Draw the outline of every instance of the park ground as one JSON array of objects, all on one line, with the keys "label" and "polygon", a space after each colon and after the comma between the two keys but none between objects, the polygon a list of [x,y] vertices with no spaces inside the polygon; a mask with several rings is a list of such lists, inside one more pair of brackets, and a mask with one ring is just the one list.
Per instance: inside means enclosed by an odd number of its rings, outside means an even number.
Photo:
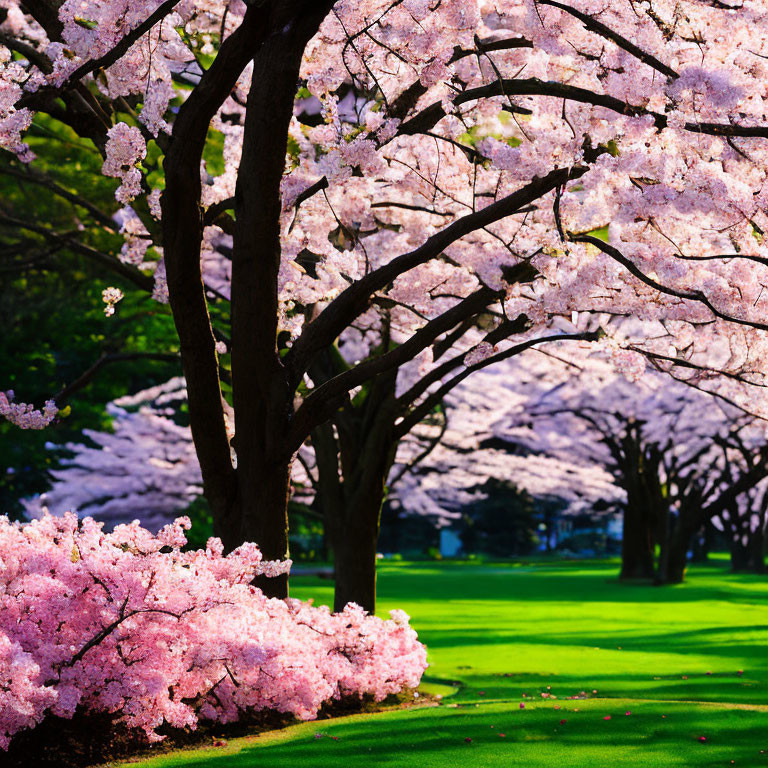
[{"label": "park ground", "polygon": [[[474,563],[384,563],[379,576],[379,612],[398,607],[407,611],[429,651],[430,665],[422,685],[423,694],[442,695],[422,706],[299,724],[282,730],[229,741],[226,745],[173,753],[141,762],[143,768],[318,768],[361,765],[411,768],[521,766],[528,768],[596,768],[688,766],[768,766],[768,578],[728,573],[726,561],[691,568],[688,582],[671,588],[618,583],[616,563],[602,562],[478,564]],[[292,596],[325,604],[333,598],[330,581],[301,575],[292,580]]]}]

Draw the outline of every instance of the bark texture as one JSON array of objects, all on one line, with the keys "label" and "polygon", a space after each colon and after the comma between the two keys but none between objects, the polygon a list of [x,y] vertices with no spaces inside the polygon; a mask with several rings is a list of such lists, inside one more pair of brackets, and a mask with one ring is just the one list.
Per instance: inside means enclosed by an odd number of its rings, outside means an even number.
[{"label": "bark texture", "polygon": [[[163,198],[163,241],[171,306],[179,337],[188,392],[192,433],[201,466],[205,494],[213,511],[215,531],[229,550],[247,540],[258,542],[266,559],[282,559],[288,555],[287,510],[291,455],[284,442],[293,412],[293,397],[277,349],[277,273],[280,261],[280,185],[301,60],[305,46],[331,8],[333,2],[289,1],[251,5],[240,28],[224,41],[216,58],[178,112],[165,162],[166,188]],[[255,65],[247,106],[241,163],[236,189],[232,292],[232,379],[235,413],[234,464],[226,432],[215,344],[201,274],[200,254],[203,226],[201,204],[200,163],[210,121],[250,61]],[[287,578],[263,580],[261,585],[270,596],[287,597]]]}]

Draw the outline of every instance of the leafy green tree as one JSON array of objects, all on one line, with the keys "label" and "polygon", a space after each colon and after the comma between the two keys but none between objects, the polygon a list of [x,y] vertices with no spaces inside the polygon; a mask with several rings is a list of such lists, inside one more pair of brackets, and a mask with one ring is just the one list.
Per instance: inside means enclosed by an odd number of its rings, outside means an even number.
[{"label": "leafy green tree", "polygon": [[[44,116],[38,115],[28,137],[38,158],[33,170],[5,152],[0,157],[0,322],[4,331],[0,345],[0,390],[15,390],[25,402],[40,403],[54,395],[63,410],[57,422],[45,431],[21,430],[0,419],[0,511],[16,517],[21,511],[20,499],[45,490],[49,483],[48,474],[62,454],[61,444],[81,437],[82,428],[109,429],[110,421],[103,406],[119,395],[161,382],[179,372],[177,340],[168,307],[151,300],[149,293],[127,290],[138,283],[151,290],[151,281],[117,258],[123,242],[115,219],[114,182],[101,174],[101,158],[92,146]],[[105,317],[102,290],[113,285],[126,293],[117,315]]]},{"label": "leafy green tree", "polygon": [[483,497],[464,507],[460,535],[465,551],[482,553],[497,557],[504,557],[530,554],[539,543],[537,531],[539,521],[532,498],[526,493],[519,490],[510,482],[495,478],[491,478],[482,485],[472,490],[480,493]]}]

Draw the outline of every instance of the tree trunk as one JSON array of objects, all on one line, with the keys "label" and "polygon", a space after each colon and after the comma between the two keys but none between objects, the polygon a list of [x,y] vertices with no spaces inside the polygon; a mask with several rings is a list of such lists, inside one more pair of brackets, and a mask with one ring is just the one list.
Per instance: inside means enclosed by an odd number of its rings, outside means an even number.
[{"label": "tree trunk", "polygon": [[750,539],[751,561],[751,565],[753,572],[760,574],[766,573],[765,558],[765,527],[761,524],[752,534]]},{"label": "tree trunk", "polygon": [[657,569],[655,582],[661,584],[666,583],[669,577],[671,537],[671,513],[667,505],[659,517],[658,534],[659,552]]},{"label": "tree trunk", "polygon": [[323,425],[324,439],[315,439],[320,437],[317,430],[312,434],[321,480],[327,478],[320,498],[326,529],[333,553],[335,577],[334,611],[341,611],[348,602],[354,602],[372,614],[375,610],[376,588],[376,560],[381,508],[383,503],[389,454],[385,455],[379,466],[387,466],[387,470],[371,473],[368,477],[372,482],[363,482],[363,475],[354,471],[348,479],[341,479],[338,474],[337,441],[328,440],[330,433],[329,425]]},{"label": "tree trunk", "polygon": [[753,511],[750,509],[741,514],[738,505],[734,503],[727,511],[727,515],[723,520],[725,531],[729,539],[730,563],[732,572],[754,572],[761,573],[764,569],[764,537],[762,515],[758,513],[759,520],[756,530],[752,530],[753,524]]},{"label": "tree trunk", "polygon": [[381,501],[380,495],[378,501],[372,499],[365,509],[357,508],[354,512],[354,518],[335,539],[334,546],[335,583],[334,604],[334,611],[341,611],[350,602],[358,604],[371,614],[375,613],[376,597],[376,561]]},{"label": "tree trunk", "polygon": [[625,508],[623,519],[622,545],[620,579],[653,579],[653,536],[648,514],[641,506],[630,501]]},{"label": "tree trunk", "polygon": [[730,545],[730,564],[732,572],[744,572],[750,570],[750,552],[749,543],[745,544],[742,540],[742,534],[740,533],[732,535]]},{"label": "tree trunk", "polygon": [[707,562],[712,546],[715,533],[711,520],[705,522],[700,531],[695,537],[692,546],[692,562],[701,563]]},{"label": "tree trunk", "polygon": [[763,528],[759,528],[748,533],[743,531],[732,538],[730,550],[731,558],[731,570],[735,572],[744,572],[765,573],[765,540]]},{"label": "tree trunk", "polygon": [[327,421],[312,431],[311,440],[317,466],[318,478],[313,506],[322,515],[323,529],[324,560],[333,560],[338,533],[335,529],[341,519],[338,510],[343,508],[342,487],[339,470],[338,447],[333,425]]},{"label": "tree trunk", "polygon": [[666,578],[663,581],[659,578],[659,584],[678,584],[684,581],[687,565],[687,556],[689,537],[682,535],[674,535],[670,542],[669,554]]},{"label": "tree trunk", "polygon": [[[280,225],[281,203],[280,185],[284,171],[288,135],[304,48],[331,7],[330,0],[316,2],[302,1],[268,4],[269,31],[254,57],[235,194],[235,224],[233,236],[231,294],[232,345],[231,358],[235,435],[233,442],[237,455],[237,490],[236,505],[240,513],[240,540],[257,542],[266,560],[282,559],[288,556],[288,527],[287,506],[293,449],[286,444],[294,413],[294,390],[277,348],[279,306],[278,281],[281,259]],[[257,580],[267,596],[287,597],[287,577]]]},{"label": "tree trunk", "polygon": [[696,512],[686,505],[681,505],[674,523],[670,519],[670,529],[668,553],[666,560],[666,572],[657,579],[657,584],[674,584],[683,583],[687,567],[688,551],[692,537],[697,528]]},{"label": "tree trunk", "polygon": [[654,575],[654,552],[658,527],[663,517],[663,511],[666,507],[658,479],[659,456],[643,447],[642,422],[628,422],[626,432],[613,447],[619,460],[618,465],[627,497],[623,523],[621,579],[652,579]]},{"label": "tree trunk", "polygon": [[[312,431],[312,444],[315,452],[320,488],[318,500],[334,556],[335,576],[334,610],[339,611],[349,602],[355,602],[371,614],[375,611],[376,585],[376,559],[381,509],[385,495],[386,484],[397,446],[394,435],[396,370],[377,377],[355,402],[350,402],[328,422]],[[338,372],[339,366],[345,364],[338,354],[329,350],[317,356],[310,370],[310,375],[315,383],[326,381]]]},{"label": "tree trunk", "polygon": [[[238,468],[239,481],[238,488],[240,495],[237,501],[241,506],[240,542],[255,542],[259,547],[265,560],[285,560],[289,555],[287,502],[289,494],[291,464],[267,462],[248,468]],[[275,577],[257,577],[253,583],[269,597],[284,598],[288,596],[288,575]]]},{"label": "tree trunk", "polygon": [[[336,579],[334,610],[341,610],[350,601],[360,605],[372,615],[375,611],[376,589],[376,560],[381,511],[385,495],[387,478],[394,458],[396,444],[391,437],[392,420],[385,419],[369,425],[370,433],[362,432],[366,439],[365,450],[358,455],[356,465],[347,464],[348,475],[343,482],[343,509],[334,510],[336,522],[333,527]],[[365,422],[360,427],[365,430]]]}]

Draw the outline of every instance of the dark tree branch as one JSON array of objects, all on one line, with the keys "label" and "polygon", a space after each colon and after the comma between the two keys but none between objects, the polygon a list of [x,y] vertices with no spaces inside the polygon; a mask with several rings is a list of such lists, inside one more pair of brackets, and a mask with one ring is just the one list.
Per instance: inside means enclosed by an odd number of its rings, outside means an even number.
[{"label": "dark tree branch", "polygon": [[9,165],[2,165],[0,169],[0,174],[8,175],[26,182],[38,185],[48,189],[58,196],[88,211],[99,223],[108,228],[113,229],[117,226],[111,217],[88,200],[77,194],[71,192],[62,186],[49,175],[25,165],[23,170]]},{"label": "dark tree branch", "polygon": [[655,57],[640,48],[601,22],[577,10],[553,0],[537,0],[538,4],[552,6],[573,16],[582,22],[587,29],[612,42],[639,60],[671,79],[675,79],[679,76],[675,70],[666,65]]},{"label": "dark tree branch", "polygon": [[171,13],[180,0],[165,0],[147,19],[127,34],[108,52],[99,58],[86,62],[76,69],[64,82],[60,89],[66,89],[72,84],[98,69],[107,68],[119,60],[137,40],[150,30],[154,25]]},{"label": "dark tree branch", "polygon": [[228,210],[233,210],[235,205],[235,197],[233,196],[210,205],[206,210],[203,217],[203,222],[206,226],[214,223],[215,221],[220,215]]},{"label": "dark tree branch", "polygon": [[58,3],[50,2],[50,0],[22,0],[21,5],[22,9],[33,17],[45,31],[48,37],[52,41],[56,41],[60,40],[63,29],[63,25],[58,16]]},{"label": "dark tree branch", "polygon": [[317,193],[329,187],[328,177],[324,176],[321,178],[299,194],[294,202],[293,206],[298,209],[302,203],[313,196]]},{"label": "dark tree branch", "polygon": [[723,370],[715,370],[706,366],[697,364],[683,358],[664,355],[650,351],[634,345],[630,345],[626,348],[641,354],[650,360],[669,362],[674,366],[703,372],[716,373],[720,376],[734,380],[751,386],[764,387],[768,386],[768,384],[761,384],[757,382],[748,380],[741,374]]},{"label": "dark tree branch", "polygon": [[435,211],[423,206],[394,201],[389,202],[383,201],[371,203],[371,209],[378,208],[398,208],[408,210],[417,211],[448,218],[452,217],[454,214],[447,212]]},{"label": "dark tree branch", "polygon": [[466,235],[511,215],[570,180],[581,177],[588,170],[585,166],[568,169],[556,169],[542,178],[537,178],[520,189],[480,210],[459,218],[427,240],[423,245],[411,252],[397,257],[387,264],[374,270],[347,288],[322,311],[316,319],[309,323],[286,357],[286,365],[289,369],[292,386],[296,386],[317,352],[334,341],[341,332],[346,327],[367,308],[372,295],[389,284],[400,275],[439,256],[447,247]]},{"label": "dark tree branch", "polygon": [[461,372],[446,382],[417,405],[410,412],[395,428],[396,437],[400,439],[428,415],[434,407],[444,399],[446,395],[474,372],[517,355],[538,344],[559,341],[577,340],[584,341],[597,341],[600,333],[591,331],[575,334],[554,334],[549,336],[531,339],[520,343],[475,364],[467,367]]},{"label": "dark tree branch", "polygon": [[91,366],[76,379],[57,393],[53,398],[59,408],[76,392],[87,386],[103,369],[111,364],[139,360],[152,360],[164,362],[180,362],[179,355],[158,353],[105,353]]},{"label": "dark tree branch", "polygon": [[24,42],[15,36],[4,32],[0,32],[0,43],[22,55],[30,62],[35,65],[43,72],[47,74],[51,73],[53,69],[50,59],[44,54],[31,45]]},{"label": "dark tree branch", "polygon": [[[440,381],[454,370],[463,364],[465,357],[470,349],[454,356],[431,370],[410,388],[397,398],[397,405],[400,411],[404,412],[413,404],[434,384]],[[529,318],[522,314],[517,317],[501,324],[485,336],[483,341],[492,345],[511,336],[524,332],[529,326]],[[444,339],[437,342],[433,348],[433,356],[436,360],[448,351],[448,343],[452,344],[460,339],[468,329],[463,323]],[[470,318],[472,322],[477,318]]]},{"label": "dark tree branch", "polygon": [[695,515],[693,524],[696,529],[709,520],[721,514],[742,494],[750,490],[765,478],[768,467],[766,459],[766,452],[764,448],[759,454],[753,467],[743,473],[736,482],[731,485],[716,498],[708,504],[701,507],[699,512]]},{"label": "dark tree branch", "polygon": [[[602,94],[597,94],[589,90],[552,81],[544,81],[537,78],[520,79],[506,78],[457,93],[453,103],[458,106],[471,101],[498,96],[550,96],[606,108],[616,113],[630,115],[652,115],[658,128],[666,126],[666,117],[652,113],[643,107],[630,105],[615,97]],[[401,124],[398,130],[398,135],[412,135],[425,133],[434,127],[446,114],[441,102],[435,102]]]},{"label": "dark tree branch", "polygon": [[447,416],[443,411],[443,418],[439,433],[435,437],[428,441],[428,445],[410,461],[402,465],[388,481],[388,486],[390,489],[398,483],[406,473],[411,471],[427,458],[435,449],[439,445],[447,430],[448,424],[448,420]]},{"label": "dark tree branch", "polygon": [[292,451],[297,449],[316,426],[330,416],[328,409],[336,410],[338,401],[355,387],[399,366],[412,359],[420,352],[432,344],[437,337],[454,327],[464,319],[475,315],[487,306],[503,296],[503,292],[482,287],[436,318],[430,321],[406,341],[387,353],[367,360],[327,381],[310,394],[296,412],[291,427],[289,446]]},{"label": "dark tree branch", "polygon": [[691,292],[674,289],[664,285],[646,275],[629,259],[621,253],[618,249],[591,235],[576,235],[568,232],[568,239],[575,242],[587,243],[593,245],[622,265],[637,279],[662,293],[684,300],[696,302],[704,305],[717,317],[721,319],[761,330],[768,330],[768,324],[735,317],[725,314],[714,306],[706,295],[700,291]]},{"label": "dark tree branch", "polygon": [[475,326],[477,322],[477,318],[468,318],[453,330],[442,339],[438,340],[433,346],[433,360],[438,360],[452,348],[454,344],[460,340],[471,328]]},{"label": "dark tree branch", "polygon": [[[398,95],[390,104],[389,114],[395,118],[404,119],[407,114],[416,104],[419,98],[429,90],[417,80]],[[509,38],[500,40],[480,40],[485,51],[495,51],[525,48],[533,48],[533,43],[525,38]],[[475,55],[478,51],[474,49],[464,49],[456,47],[449,63],[454,63],[466,57]]]},{"label": "dark tree branch", "polygon": [[0,214],[0,225],[5,225],[16,228],[23,229],[39,234],[54,244],[67,248],[105,266],[112,272],[129,281],[144,291],[151,293],[154,287],[154,279],[131,265],[125,264],[115,257],[97,250],[66,234],[60,234],[46,227],[21,220],[13,217]]},{"label": "dark tree branch", "polygon": [[[613,96],[595,93],[589,90],[553,81],[543,81],[537,78],[519,79],[510,78],[500,80],[458,93],[453,101],[456,106],[470,101],[497,96],[549,96],[605,108],[618,114],[633,116],[650,116],[658,130],[668,126],[668,116],[651,111],[642,106],[629,104]],[[768,138],[768,126],[743,126],[732,124],[685,122],[684,129],[691,132],[728,137],[747,137]],[[435,102],[400,125],[396,135],[411,135],[427,133],[446,115],[441,102]]]}]

